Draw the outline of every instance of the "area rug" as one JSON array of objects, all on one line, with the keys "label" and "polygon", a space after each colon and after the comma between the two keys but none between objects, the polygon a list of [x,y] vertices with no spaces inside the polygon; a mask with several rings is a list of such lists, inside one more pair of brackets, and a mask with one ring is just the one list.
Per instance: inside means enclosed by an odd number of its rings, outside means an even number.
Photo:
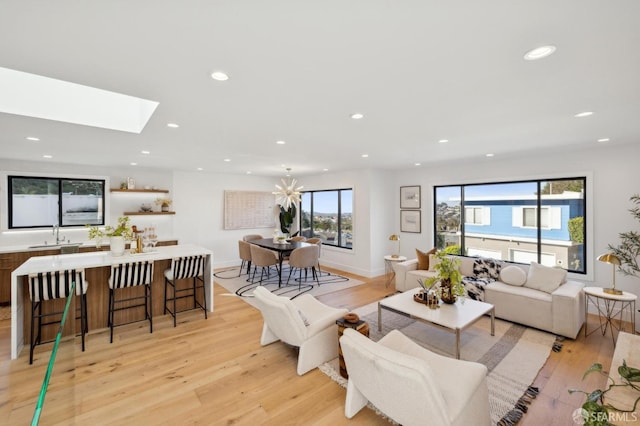
[{"label": "area rug", "polygon": [[[303,271],[301,280],[297,272],[293,273],[287,285],[287,280],[289,273],[289,266],[283,266],[283,281],[280,286],[277,274],[273,270],[269,278],[265,278],[261,283],[258,282],[252,283],[247,280],[251,277],[244,272],[238,276],[240,271],[239,267],[225,269],[214,273],[214,281],[229,291],[229,295],[239,296],[248,303],[253,305],[253,290],[260,284],[272,292],[279,295],[294,298],[304,294],[310,294],[314,296],[318,296],[336,291],[354,287],[365,283],[362,281],[348,278],[338,274],[321,271],[318,277],[319,285],[312,279],[310,271],[306,279]],[[260,274],[259,271],[255,278],[259,278]]]},{"label": "area rug", "polygon": [[[552,334],[497,319],[495,321],[495,336],[490,336],[490,318],[485,316],[463,332],[460,338],[461,359],[482,363],[488,367],[488,378],[489,400],[492,423],[497,424],[503,417],[511,420],[504,424],[515,424],[527,409],[526,405],[538,392],[530,386],[548,358],[557,338]],[[455,353],[455,334],[437,328],[386,310],[382,312],[382,331],[378,332],[377,302],[355,310],[361,318],[369,323],[370,337],[375,342],[393,329],[397,329],[425,348],[442,355],[453,357]],[[347,381],[339,375],[337,359],[321,365],[320,370],[346,388]]]}]

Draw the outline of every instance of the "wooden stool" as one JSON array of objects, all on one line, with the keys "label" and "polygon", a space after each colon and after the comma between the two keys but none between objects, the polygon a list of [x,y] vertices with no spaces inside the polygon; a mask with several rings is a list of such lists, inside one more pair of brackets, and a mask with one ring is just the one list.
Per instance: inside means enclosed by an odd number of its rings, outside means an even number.
[{"label": "wooden stool", "polygon": [[[338,326],[338,340],[342,336],[346,328],[351,328],[357,331],[367,337],[369,337],[369,326],[367,322],[359,319],[356,323],[347,322],[344,318],[340,318],[335,322]],[[348,375],[343,355],[340,344],[339,345],[339,366],[340,374],[343,378],[348,379]]]}]

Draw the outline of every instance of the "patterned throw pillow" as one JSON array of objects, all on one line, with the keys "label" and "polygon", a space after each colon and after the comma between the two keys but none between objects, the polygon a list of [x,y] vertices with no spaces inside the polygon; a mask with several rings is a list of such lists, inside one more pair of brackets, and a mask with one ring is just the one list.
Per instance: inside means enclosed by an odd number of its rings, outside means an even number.
[{"label": "patterned throw pillow", "polygon": [[500,272],[503,262],[494,259],[484,258],[477,258],[474,262],[473,268],[474,278],[490,278],[494,280],[498,280],[500,276]]},{"label": "patterned throw pillow", "polygon": [[433,248],[427,252],[423,252],[418,249],[416,249],[416,254],[418,261],[418,265],[417,269],[420,270],[429,270],[429,260],[430,254],[435,254],[436,252],[436,248]]},{"label": "patterned throw pillow", "polygon": [[485,278],[463,277],[463,284],[465,287],[468,297],[474,300],[480,301],[484,301],[484,291],[487,286],[496,280],[489,278]]}]

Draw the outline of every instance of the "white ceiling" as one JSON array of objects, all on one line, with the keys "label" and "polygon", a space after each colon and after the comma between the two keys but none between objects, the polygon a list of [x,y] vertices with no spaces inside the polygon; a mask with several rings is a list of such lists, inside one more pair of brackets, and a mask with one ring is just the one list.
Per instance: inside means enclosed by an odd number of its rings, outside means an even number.
[{"label": "white ceiling", "polygon": [[[531,150],[558,152],[595,146],[597,138],[611,138],[610,144],[640,143],[640,0],[458,0],[375,0],[283,1],[143,0],[62,1],[2,0],[0,7],[0,66],[157,101],[160,105],[140,135],[0,113],[0,158],[117,166],[151,167],[188,170],[281,175],[287,166],[297,175],[358,168],[401,169],[461,158],[485,160],[486,152],[503,158]],[[555,54],[538,62],[523,61],[524,52],[547,43],[558,46]],[[227,82],[214,81],[209,74],[220,69],[231,76]],[[354,111],[366,114],[360,121],[349,118]],[[591,117],[574,118],[581,111],[594,111]],[[169,121],[181,125],[177,130],[166,127]],[[26,141],[27,135],[41,138],[39,142]]]}]

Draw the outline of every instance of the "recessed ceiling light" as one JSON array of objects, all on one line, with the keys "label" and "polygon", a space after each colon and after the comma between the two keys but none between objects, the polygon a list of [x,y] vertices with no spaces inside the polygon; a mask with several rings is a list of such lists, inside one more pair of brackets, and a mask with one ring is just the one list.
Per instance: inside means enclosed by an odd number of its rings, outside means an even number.
[{"label": "recessed ceiling light", "polygon": [[486,157],[494,157],[494,154],[492,153],[488,153],[487,152]]},{"label": "recessed ceiling light", "polygon": [[323,172],[326,172],[330,170],[327,168],[325,168],[324,167]]},{"label": "recessed ceiling light", "polygon": [[46,155],[43,155],[43,158],[49,159],[53,158],[53,156],[48,154],[44,154]]},{"label": "recessed ceiling light", "polygon": [[147,150],[143,150],[142,149],[141,154],[145,155],[149,155],[150,153],[151,152]]},{"label": "recessed ceiling light", "polygon": [[226,158],[222,161],[226,162],[230,162],[232,160],[228,158]]},{"label": "recessed ceiling light", "polygon": [[610,138],[601,138],[597,140],[597,142],[601,142],[602,143],[611,141],[610,140]]},{"label": "recessed ceiling light", "polygon": [[355,113],[350,116],[350,117],[355,120],[358,120],[363,118],[364,116],[364,114],[360,113]]},{"label": "recessed ceiling light", "polygon": [[445,144],[443,143],[447,143],[450,141],[447,139],[442,139],[438,140],[438,143]]},{"label": "recessed ceiling light", "polygon": [[362,154],[361,157],[364,158],[368,158],[369,155],[367,154]]},{"label": "recessed ceiling light", "polygon": [[247,171],[246,174],[252,174],[252,172],[251,171]]},{"label": "recessed ceiling light", "polygon": [[201,167],[199,167],[195,170],[199,171],[203,171],[203,168]]},{"label": "recessed ceiling light", "polygon": [[286,144],[286,142],[282,140],[279,140],[275,142],[277,143],[275,144],[282,145]]},{"label": "recessed ceiling light", "polygon": [[415,166],[421,166],[421,163],[414,163]]},{"label": "recessed ceiling light", "polygon": [[179,125],[175,123],[169,123],[168,122],[167,127],[174,128],[179,128]]},{"label": "recessed ceiling light", "polygon": [[131,166],[135,166],[139,163],[133,162],[131,162],[130,164]]},{"label": "recessed ceiling light", "polygon": [[230,78],[229,77],[226,73],[220,71],[216,71],[211,74],[211,76],[214,80],[221,81],[226,81]]},{"label": "recessed ceiling light", "polygon": [[25,138],[27,139],[25,140],[34,141],[40,141],[40,139],[36,137],[32,137],[30,136]]},{"label": "recessed ceiling light", "polygon": [[574,117],[579,118],[585,117],[593,115],[593,112],[589,111],[584,111],[586,112],[581,112],[574,115]]},{"label": "recessed ceiling light", "polygon": [[529,51],[524,55],[524,59],[530,61],[541,59],[551,55],[556,51],[556,47],[552,45],[546,45],[533,49]]}]

